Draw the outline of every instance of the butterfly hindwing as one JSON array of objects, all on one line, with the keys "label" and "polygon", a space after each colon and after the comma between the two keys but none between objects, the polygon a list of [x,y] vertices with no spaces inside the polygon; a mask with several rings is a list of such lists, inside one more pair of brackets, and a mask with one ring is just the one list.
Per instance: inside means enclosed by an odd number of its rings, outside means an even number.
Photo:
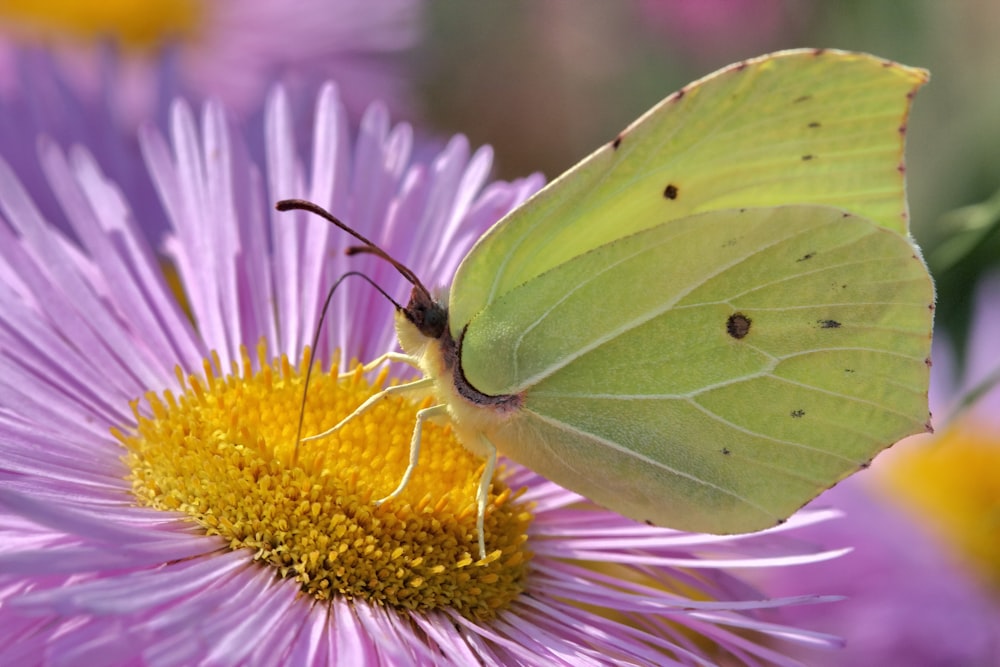
[{"label": "butterfly hindwing", "polygon": [[710,212],[661,225],[600,247],[522,284],[487,307],[468,324],[462,344],[463,370],[470,383],[486,393],[523,395],[522,413],[491,435],[502,452],[540,473],[624,514],[684,529],[713,532],[747,531],[772,525],[824,489],[861,467],[889,443],[924,430],[928,418],[926,396],[933,288],[919,255],[906,236],[828,207],[792,206]]}]

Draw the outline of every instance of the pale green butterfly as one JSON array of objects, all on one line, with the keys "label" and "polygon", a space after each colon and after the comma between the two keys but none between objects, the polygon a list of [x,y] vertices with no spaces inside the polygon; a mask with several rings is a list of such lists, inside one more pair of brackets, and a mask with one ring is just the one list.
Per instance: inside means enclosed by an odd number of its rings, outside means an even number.
[{"label": "pale green butterfly", "polygon": [[[402,492],[417,462],[422,421],[446,415],[464,446],[487,459],[478,495],[479,554],[485,558],[483,519],[498,452],[599,503],[632,518],[688,531],[719,533],[750,532],[778,524],[825,489],[867,464],[876,453],[908,435],[930,430],[927,398],[934,292],[925,264],[909,236],[902,155],[906,119],[913,94],[929,78],[926,72],[861,54],[820,50],[779,52],[725,68],[673,94],[491,228],[461,261],[445,303],[436,301],[411,272],[393,262],[414,285],[409,303],[395,318],[402,350],[382,358],[417,365],[426,377],[376,394],[330,432],[390,393],[430,388],[438,403],[417,413],[408,471],[388,500]],[[307,208],[334,219],[316,206],[292,199],[278,208]]]}]

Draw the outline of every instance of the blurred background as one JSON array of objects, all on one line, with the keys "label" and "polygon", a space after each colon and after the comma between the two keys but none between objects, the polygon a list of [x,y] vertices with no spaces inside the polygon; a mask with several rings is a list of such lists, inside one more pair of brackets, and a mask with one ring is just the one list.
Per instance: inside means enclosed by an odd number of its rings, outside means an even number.
[{"label": "blurred background", "polygon": [[104,141],[83,118],[102,114],[114,117],[125,138],[141,122],[163,122],[170,97],[221,98],[239,122],[256,123],[266,91],[280,79],[295,98],[308,100],[324,78],[337,80],[356,117],[373,98],[386,101],[395,120],[412,122],[425,141],[442,141],[456,132],[495,148],[497,178],[514,178],[540,170],[551,180],[676,88],[735,61],[785,48],[824,47],[864,51],[931,71],[931,81],[917,96],[907,135],[908,188],[913,234],[923,249],[939,291],[932,400],[938,434],[895,449],[860,483],[850,481],[819,501],[850,511],[841,528],[809,536],[818,541],[855,547],[855,553],[797,577],[759,582],[766,593],[844,593],[853,599],[802,613],[802,622],[848,637],[850,653],[824,658],[830,664],[1000,664],[1000,392],[992,391],[1000,368],[1000,44],[1000,3],[995,0],[940,0],[805,2],[801,0],[441,0],[432,3],[415,0],[178,0],[166,3],[113,0],[98,5],[67,0],[0,0],[0,153],[7,159],[31,148],[35,132],[45,132],[63,143]]}]

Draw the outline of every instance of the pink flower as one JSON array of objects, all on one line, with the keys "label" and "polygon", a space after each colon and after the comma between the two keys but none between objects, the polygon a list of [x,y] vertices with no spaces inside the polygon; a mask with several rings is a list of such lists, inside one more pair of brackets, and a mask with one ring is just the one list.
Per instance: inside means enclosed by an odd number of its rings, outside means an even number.
[{"label": "pink flower", "polygon": [[[795,664],[782,655],[790,645],[829,646],[836,640],[774,623],[776,606],[823,601],[813,595],[767,600],[731,570],[790,566],[827,559],[839,553],[803,548],[791,538],[799,527],[829,518],[828,513],[802,513],[778,529],[750,536],[693,535],[641,525],[594,506],[510,461],[495,484],[487,560],[468,556],[471,494],[448,479],[475,479],[477,462],[442,431],[432,439],[449,455],[422,454],[427,495],[386,510],[372,508],[368,485],[404,460],[415,405],[403,402],[372,414],[372,429],[342,440],[337,454],[303,443],[290,454],[302,379],[297,367],[328,287],[348,270],[362,271],[394,298],[406,298],[407,285],[390,267],[372,256],[344,257],[350,239],[318,220],[273,211],[275,199],[297,196],[318,201],[412,268],[428,283],[444,284],[475,237],[540,186],[540,178],[488,184],[491,154],[456,137],[427,161],[414,160],[412,130],[390,122],[383,106],[371,107],[352,137],[336,88],[325,87],[317,100],[309,153],[296,151],[295,109],[281,90],[270,96],[265,116],[264,163],[256,163],[218,104],[208,104],[198,120],[183,102],[172,108],[169,140],[146,127],[139,143],[161,203],[142,200],[106,177],[90,150],[42,141],[39,152],[44,174],[80,244],[53,228],[21,186],[16,163],[0,161],[0,640],[6,664],[493,664],[701,664],[731,661]],[[394,347],[390,305],[362,280],[345,280],[337,294],[316,354],[371,359]],[[316,371],[306,417],[318,423],[339,418],[323,397],[368,386],[358,373],[346,378]],[[169,221],[167,270],[137,228],[156,206]]]},{"label": "pink flower", "polygon": [[779,0],[700,0],[693,2],[682,0],[641,0],[639,10],[652,27],[663,32],[668,38],[670,47],[697,57],[727,60],[725,53],[731,53],[733,58],[763,50],[776,37],[794,23],[797,15],[808,10],[800,7],[789,9],[789,5]]},{"label": "pink flower", "polygon": [[[294,87],[328,78],[338,81],[345,96],[344,103],[357,115],[375,98],[399,103],[405,98],[405,86],[386,58],[411,46],[419,34],[420,0],[298,0],[291,2],[284,0],[176,0],[167,3],[115,2],[92,5],[41,1],[0,6],[0,93],[12,94],[20,89],[19,51],[26,46],[48,45],[64,77],[86,98],[102,97],[106,92],[107,62],[113,45],[118,63],[114,79],[115,94],[125,120],[138,121],[155,112],[166,82],[194,99],[215,98],[225,101],[231,113],[241,115],[259,107],[271,82],[280,77]],[[164,81],[159,75],[165,59],[170,73]]]}]

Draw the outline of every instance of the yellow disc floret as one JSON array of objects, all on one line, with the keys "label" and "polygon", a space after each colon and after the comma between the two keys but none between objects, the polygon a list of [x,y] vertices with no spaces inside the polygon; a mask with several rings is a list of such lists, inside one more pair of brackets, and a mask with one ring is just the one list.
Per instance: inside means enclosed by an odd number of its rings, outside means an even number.
[{"label": "yellow disc floret", "polygon": [[98,2],[82,2],[78,0],[0,0],[0,19],[15,33],[31,39],[51,42],[84,41],[112,39],[125,48],[136,51],[150,50],[161,47],[167,42],[194,39],[199,32],[211,7],[209,3],[197,0],[171,0],[164,2],[151,2],[140,0],[102,0]]},{"label": "yellow disc floret", "polygon": [[[295,578],[305,591],[322,600],[338,594],[407,610],[453,609],[472,619],[489,618],[520,593],[528,558],[526,531],[532,515],[500,481],[494,479],[485,526],[487,558],[478,559],[476,494],[483,463],[454,440],[450,427],[425,423],[419,465],[400,496],[377,507],[374,502],[396,489],[406,467],[416,411],[424,405],[402,396],[388,396],[329,437],[295,443],[303,395],[303,373],[284,358],[268,363],[261,345],[257,370],[244,350],[242,365],[223,377],[217,360],[205,363],[204,376],[178,374],[183,392],[148,393],[145,403],[133,402],[137,426],[113,432],[126,447],[133,491],[142,505],[187,513],[210,534],[223,535],[234,549],[252,549],[256,560],[274,566],[282,576]],[[340,421],[384,385],[385,371],[371,384],[358,366],[351,374],[313,373],[306,398],[302,434],[319,433]]]}]

